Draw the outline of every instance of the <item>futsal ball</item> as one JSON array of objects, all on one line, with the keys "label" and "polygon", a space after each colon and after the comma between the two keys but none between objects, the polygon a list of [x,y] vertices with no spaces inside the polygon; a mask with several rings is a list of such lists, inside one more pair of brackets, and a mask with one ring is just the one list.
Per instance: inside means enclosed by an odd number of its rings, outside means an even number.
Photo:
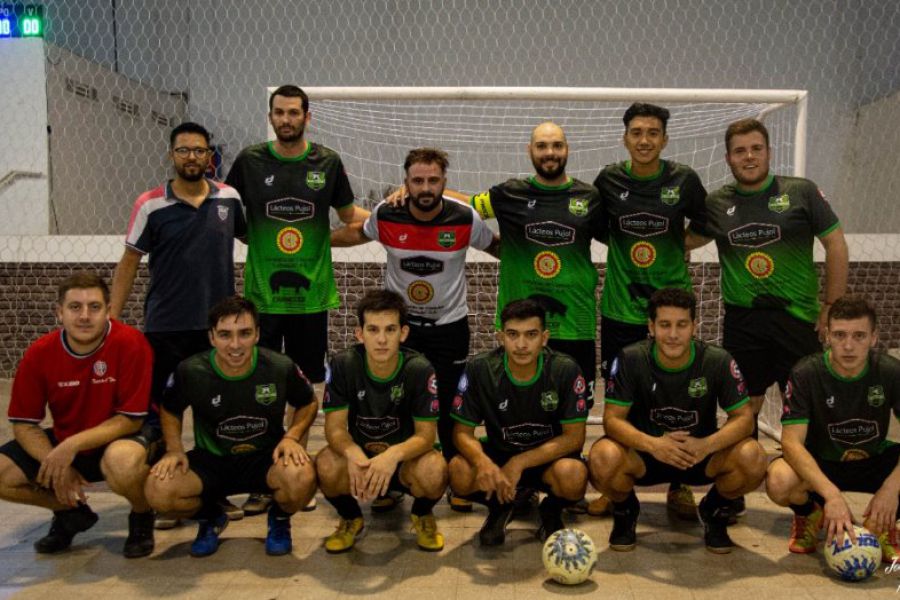
[{"label": "futsal ball", "polygon": [[825,550],[826,564],[845,581],[861,581],[872,575],[881,562],[882,554],[878,538],[866,529],[858,526],[854,526],[858,544],[852,543],[848,534],[844,533],[844,538],[839,542],[836,538]]},{"label": "futsal ball", "polygon": [[588,579],[595,565],[597,558],[596,548],[590,537],[582,531],[577,529],[563,529],[555,532],[547,539],[543,547],[542,557],[544,566],[552,579],[561,584],[570,585],[578,584]]}]

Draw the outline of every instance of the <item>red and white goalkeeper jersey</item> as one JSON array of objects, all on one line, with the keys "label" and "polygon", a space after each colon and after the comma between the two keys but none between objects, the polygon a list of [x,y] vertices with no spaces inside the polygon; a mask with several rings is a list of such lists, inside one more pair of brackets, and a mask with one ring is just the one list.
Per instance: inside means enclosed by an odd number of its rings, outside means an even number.
[{"label": "red and white goalkeeper jersey", "polygon": [[96,426],[118,413],[139,419],[148,413],[153,354],[149,344],[138,330],[111,319],[106,336],[100,346],[88,355],[75,355],[66,344],[62,329],[43,335],[27,349],[15,375],[8,415],[10,422],[38,423],[45,417],[47,406],[53,419],[53,432],[58,442],[82,431]]},{"label": "red and white goalkeeper jersey", "polygon": [[419,221],[410,214],[407,206],[393,207],[383,202],[375,208],[364,224],[363,232],[366,237],[380,242],[387,251],[386,288],[406,297],[411,323],[441,325],[457,321],[467,316],[465,262],[467,248],[471,246],[483,250],[491,244],[494,235],[471,206],[444,197],[442,212],[431,221]]}]

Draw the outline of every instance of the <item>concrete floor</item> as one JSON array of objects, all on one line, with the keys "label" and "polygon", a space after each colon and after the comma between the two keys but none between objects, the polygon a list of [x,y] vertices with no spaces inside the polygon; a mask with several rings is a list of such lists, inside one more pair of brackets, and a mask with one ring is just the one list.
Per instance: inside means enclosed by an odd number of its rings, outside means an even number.
[{"label": "concrete floor", "polygon": [[[294,549],[292,555],[274,558],[264,554],[265,516],[251,517],[229,525],[218,553],[204,560],[190,557],[187,549],[197,530],[194,523],[156,534],[156,550],[148,559],[126,560],[120,554],[126,531],[128,505],[101,485],[90,491],[90,505],[102,518],[94,528],[76,537],[71,551],[57,556],[35,555],[31,544],[48,530],[49,512],[0,502],[0,598],[32,598],[42,600],[76,600],[82,598],[290,599],[383,598],[393,600],[516,599],[598,594],[603,598],[767,598],[892,598],[900,588],[900,572],[887,574],[883,568],[870,580],[856,584],[842,583],[828,573],[822,555],[792,556],[786,549],[790,520],[788,511],[775,507],[761,490],[748,495],[748,515],[729,530],[739,548],[729,555],[712,555],[703,548],[699,524],[670,519],[664,508],[664,489],[639,490],[642,507],[636,551],[621,554],[607,549],[610,518],[570,517],[566,522],[587,532],[597,544],[599,559],[590,581],[570,588],[549,581],[541,564],[541,546],[534,537],[535,520],[523,519],[512,522],[506,545],[500,549],[481,549],[474,540],[485,514],[481,508],[469,515],[453,514],[443,502],[435,509],[447,548],[434,554],[418,551],[409,528],[409,499],[392,514],[366,517],[368,534],[347,555],[327,555],[321,540],[333,530],[337,515],[321,498],[318,510],[293,517]],[[323,445],[321,425],[315,425],[310,446],[314,451]],[[0,409],[5,414],[8,401],[8,382],[0,382]],[[867,498],[851,494],[855,514],[860,515]],[[2,418],[0,442],[10,438],[8,423]],[[590,442],[601,434],[600,427],[589,427]],[[767,450],[778,451],[770,441]]]}]

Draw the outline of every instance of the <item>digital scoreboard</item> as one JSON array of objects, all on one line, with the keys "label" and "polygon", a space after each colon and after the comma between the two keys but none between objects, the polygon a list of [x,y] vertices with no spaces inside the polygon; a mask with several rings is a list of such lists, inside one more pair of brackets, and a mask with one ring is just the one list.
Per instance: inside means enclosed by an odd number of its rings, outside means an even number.
[{"label": "digital scoreboard", "polygon": [[44,6],[37,4],[0,3],[0,38],[15,38],[44,37]]}]

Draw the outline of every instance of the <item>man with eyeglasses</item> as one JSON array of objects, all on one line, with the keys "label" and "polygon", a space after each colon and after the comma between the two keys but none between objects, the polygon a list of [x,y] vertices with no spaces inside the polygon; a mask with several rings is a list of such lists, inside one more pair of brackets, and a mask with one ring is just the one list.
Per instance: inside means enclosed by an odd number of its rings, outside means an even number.
[{"label": "man with eyeglasses", "polygon": [[124,253],[116,268],[112,284],[110,313],[113,318],[119,319],[132,289],[139,263],[144,255],[149,255],[150,281],[144,308],[144,333],[154,352],[151,398],[150,435],[159,435],[157,411],[167,379],[180,361],[210,347],[205,322],[210,308],[223,299],[234,294],[233,239],[246,235],[246,224],[239,195],[233,188],[204,177],[212,152],[209,132],[199,124],[185,121],[171,131],[169,158],[174,166],[175,178],[140,195],[134,205],[127,229]]}]

